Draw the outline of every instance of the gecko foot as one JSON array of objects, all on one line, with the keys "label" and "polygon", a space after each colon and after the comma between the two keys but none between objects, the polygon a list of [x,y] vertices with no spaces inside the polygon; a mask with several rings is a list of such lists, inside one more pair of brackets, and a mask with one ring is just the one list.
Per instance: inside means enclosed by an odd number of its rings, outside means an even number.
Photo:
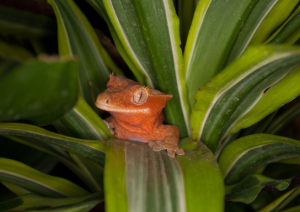
[{"label": "gecko foot", "polygon": [[184,155],[184,151],[177,146],[179,145],[174,145],[174,143],[170,143],[166,141],[152,141],[147,144],[154,150],[152,151],[160,151],[166,149],[167,149],[168,155],[173,158],[175,158],[175,153],[177,153],[179,155]]}]

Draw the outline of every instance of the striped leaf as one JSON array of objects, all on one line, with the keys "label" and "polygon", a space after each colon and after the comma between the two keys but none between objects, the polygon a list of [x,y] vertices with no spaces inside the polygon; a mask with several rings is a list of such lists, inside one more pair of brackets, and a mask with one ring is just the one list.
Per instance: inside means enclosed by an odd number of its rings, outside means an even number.
[{"label": "striped leaf", "polygon": [[74,108],[67,113],[61,118],[52,123],[55,128],[62,134],[72,137],[85,139],[96,140],[107,140],[112,137],[112,136],[108,129],[101,118],[97,114],[86,102],[81,96],[80,96]]},{"label": "striped leaf", "polygon": [[[290,91],[289,83],[292,75],[297,75],[298,69],[287,75],[296,65],[300,63],[300,50],[297,48],[288,48],[276,46],[259,46],[257,47],[249,47],[243,55],[219,74],[209,83],[198,90],[196,97],[196,102],[193,106],[191,120],[192,138],[196,140],[201,141],[209,147],[214,152],[221,140],[230,134],[234,133],[243,128],[249,127],[280,107],[281,105],[290,101],[300,93],[299,86],[292,84],[293,88],[289,95],[279,96],[282,98],[276,98],[276,103],[274,103],[272,97],[268,97],[269,93],[273,93],[272,89],[280,87],[284,93]],[[258,113],[257,105],[262,101],[267,105],[264,109],[263,115]],[[239,123],[246,117],[250,118],[249,113],[255,108],[250,121]],[[272,85],[273,87],[266,92]],[[296,76],[295,81],[298,81]],[[273,105],[271,108],[266,108]]]},{"label": "striped leaf", "polygon": [[227,64],[229,64],[239,57],[241,56],[241,55],[245,50],[254,34],[263,20],[273,7],[279,0],[264,0],[262,1],[258,1],[254,6],[250,13],[246,19],[238,35],[237,36],[233,46],[227,60]]},{"label": "striped leaf", "polygon": [[[297,186],[278,198],[262,209],[257,212],[272,212],[283,211],[280,209],[282,209],[295,198],[300,194],[300,187],[298,186]],[[287,212],[289,210],[285,211]]]},{"label": "striped leaf", "polygon": [[88,82],[93,82],[91,83],[97,87],[99,93],[105,89],[105,81],[108,79],[110,70],[118,73],[120,71],[109,56],[108,54],[101,45],[92,27],[84,15],[72,0],[58,1],[60,0],[49,0],[48,2],[50,3],[56,15],[58,27],[59,51],[60,56],[78,56],[80,59],[80,66],[79,77],[81,92],[82,95],[89,105],[95,105],[92,101],[96,96],[91,96],[90,90]]},{"label": "striped leaf", "polygon": [[182,67],[182,55],[180,47],[179,28],[179,22],[173,5],[173,1],[169,0],[147,0],[142,2],[134,0],[126,1],[120,1],[104,0],[103,2],[110,20],[118,37],[125,51],[137,70],[147,77],[148,85],[169,94],[173,94],[173,98],[166,105],[165,109],[167,121],[171,124],[179,127],[181,137],[187,136],[188,130],[188,120],[189,114],[184,83],[184,79]]},{"label": "striped leaf", "polygon": [[[131,142],[112,139],[108,141],[108,148],[106,156],[106,160],[104,180],[106,200],[106,208],[108,212],[120,211],[141,211],[145,212],[150,211],[190,211],[223,211],[223,200],[224,196],[223,183],[220,171],[212,154],[204,145],[197,147],[198,144],[187,139],[183,142],[181,147],[185,149],[186,155],[177,157],[178,161],[169,157],[165,151],[159,152],[155,152],[145,143]],[[214,196],[214,198],[209,197]]]},{"label": "striped leaf", "polygon": [[20,162],[9,159],[4,158],[0,158],[0,180],[11,183],[29,190],[42,195],[50,197],[77,197],[82,196],[90,194],[89,193],[75,184],[66,180],[62,178],[55,177],[44,174]]},{"label": "striped leaf", "polygon": [[66,152],[65,152],[60,148],[56,146],[46,143],[40,142],[36,142],[32,139],[28,138],[24,138],[22,139],[17,137],[11,136],[5,136],[8,138],[19,143],[23,144],[41,151],[53,156],[59,161],[67,167],[78,177],[85,183],[90,190],[94,190],[94,185],[83,173]]},{"label": "striped leaf", "polygon": [[256,134],[248,136],[236,140],[227,146],[221,154],[219,161],[220,168],[223,174],[226,185],[230,185],[236,183],[248,174],[252,172],[256,168],[261,165],[270,163],[282,160],[288,158],[299,157],[300,153],[300,145],[299,141],[278,136],[271,135],[265,134]]},{"label": "striped leaf", "polygon": [[78,66],[76,62],[68,59],[61,60],[45,57],[38,61],[34,61],[18,66],[12,64],[12,68],[7,69],[7,64],[2,67],[0,71],[1,78],[0,85],[0,96],[1,100],[0,109],[0,121],[13,121],[23,119],[29,119],[35,123],[41,125],[45,125],[50,123],[57,119],[72,108],[76,103],[78,96],[77,70]]},{"label": "striped leaf", "polygon": [[252,38],[250,42],[250,45],[256,45],[264,43],[271,34],[279,25],[283,23],[293,10],[296,5],[297,5],[298,1],[292,0],[279,0],[277,3],[268,14],[258,28]]},{"label": "striped leaf", "polygon": [[241,202],[247,204],[253,202],[261,190],[266,186],[270,186],[274,189],[276,189],[280,191],[284,190],[288,188],[291,182],[292,178],[280,180],[268,178],[268,177],[258,174],[252,174],[254,175],[249,175],[241,181],[236,184],[229,186],[226,187],[226,199],[232,202]]},{"label": "striped leaf", "polygon": [[201,0],[197,7],[189,33],[184,53],[184,68],[186,75],[186,83],[188,94],[188,100],[191,107],[193,105],[195,96],[198,88],[205,84],[215,75],[222,70],[225,64],[227,56],[240,29],[242,24],[248,15],[257,0],[230,0],[226,1],[222,0]]},{"label": "striped leaf", "polygon": [[290,18],[286,24],[282,27],[278,33],[270,42],[270,43],[275,44],[284,43],[288,43],[292,44],[296,42],[300,37],[300,6],[299,6],[293,17]]},{"label": "striped leaf", "polygon": [[33,125],[14,123],[0,123],[0,134],[4,135],[8,135],[17,136],[34,139],[37,142],[43,142],[55,145],[69,152],[71,152],[82,157],[84,157],[93,161],[102,167],[103,167],[104,163],[105,152],[106,146],[106,142],[101,141],[87,140],[73,138],[51,132],[39,127],[33,126]]},{"label": "striped leaf", "polygon": [[[93,200],[97,200],[97,204],[103,200],[103,193],[99,192],[91,195],[81,196],[83,197],[61,198],[56,198],[46,197],[40,196],[36,194],[29,194],[14,198],[14,199],[4,202],[0,203],[0,212],[11,211],[24,210],[28,211],[28,210],[32,211],[33,208],[39,208],[46,207],[49,209],[47,210],[56,209],[56,211],[58,211],[57,207],[66,206],[70,207],[73,206],[77,206],[76,204],[81,202],[85,202]],[[64,210],[58,210],[62,212]]]}]

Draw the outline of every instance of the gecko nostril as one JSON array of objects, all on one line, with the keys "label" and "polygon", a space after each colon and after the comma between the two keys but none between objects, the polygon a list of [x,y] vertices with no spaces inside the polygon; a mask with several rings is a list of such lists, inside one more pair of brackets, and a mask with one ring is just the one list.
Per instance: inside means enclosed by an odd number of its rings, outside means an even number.
[{"label": "gecko nostril", "polygon": [[110,99],[106,99],[105,102],[107,104],[108,104],[112,101]]}]

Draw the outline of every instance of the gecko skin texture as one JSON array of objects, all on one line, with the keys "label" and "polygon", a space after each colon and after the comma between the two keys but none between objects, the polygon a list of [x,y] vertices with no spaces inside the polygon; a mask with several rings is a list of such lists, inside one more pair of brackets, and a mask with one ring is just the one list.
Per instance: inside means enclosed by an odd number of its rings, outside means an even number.
[{"label": "gecko skin texture", "polygon": [[111,74],[109,79],[106,84],[106,90],[98,95],[95,105],[101,109],[109,112],[112,116],[105,120],[107,126],[116,139],[144,142],[148,144],[155,151],[160,151],[166,149],[170,157],[174,158],[176,153],[180,155],[184,155],[184,151],[178,147],[179,137],[179,130],[177,126],[165,125],[163,123],[163,117],[162,110],[165,106],[166,102],[172,98],[172,95],[163,93],[157,90],[146,87],[139,83],[121,76],[115,76]]}]

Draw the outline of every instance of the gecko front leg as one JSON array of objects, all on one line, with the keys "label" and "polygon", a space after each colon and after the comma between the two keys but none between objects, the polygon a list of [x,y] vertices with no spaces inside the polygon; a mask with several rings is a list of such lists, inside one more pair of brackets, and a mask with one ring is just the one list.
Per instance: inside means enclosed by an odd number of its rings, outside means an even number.
[{"label": "gecko front leg", "polygon": [[166,149],[167,149],[168,155],[173,158],[175,158],[175,153],[177,153],[179,155],[184,155],[184,151],[183,150],[179,148],[178,144],[179,140],[179,129],[175,126],[165,125],[161,125],[157,133],[160,137],[160,135],[165,135],[165,138],[164,136],[163,140],[152,141],[147,144],[155,151],[160,151]]},{"label": "gecko front leg", "polygon": [[115,123],[115,118],[112,116],[109,117],[104,120],[103,121],[111,133],[113,135],[114,135]]}]

